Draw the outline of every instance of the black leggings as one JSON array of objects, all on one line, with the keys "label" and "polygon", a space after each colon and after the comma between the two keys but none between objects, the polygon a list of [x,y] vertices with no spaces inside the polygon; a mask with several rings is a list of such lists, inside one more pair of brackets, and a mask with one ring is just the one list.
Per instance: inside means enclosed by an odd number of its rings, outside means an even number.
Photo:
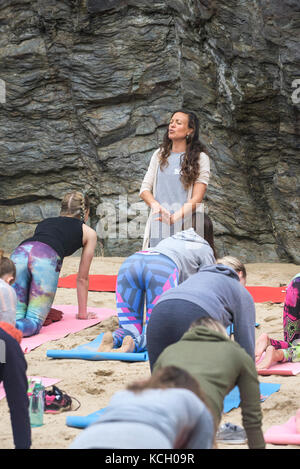
[{"label": "black leggings", "polygon": [[147,329],[147,348],[149,356],[150,366],[151,372],[157,359],[164,349],[170,345],[180,340],[183,335],[189,328],[192,323],[199,318],[208,316],[207,312],[199,306],[189,301],[177,299],[169,299],[171,300],[160,301],[153,309],[149,321]]}]

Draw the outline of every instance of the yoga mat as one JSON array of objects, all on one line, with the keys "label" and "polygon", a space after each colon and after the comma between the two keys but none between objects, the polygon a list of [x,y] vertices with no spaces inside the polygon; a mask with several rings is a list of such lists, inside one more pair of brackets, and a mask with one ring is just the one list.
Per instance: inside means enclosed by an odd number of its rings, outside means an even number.
[{"label": "yoga mat", "polygon": [[[279,287],[257,286],[246,286],[247,289],[253,298],[254,302],[258,303],[270,301],[276,303],[280,303],[284,302],[286,293],[286,287]],[[89,275],[89,291],[111,292],[115,292],[116,286],[117,275]],[[76,284],[77,274],[73,274],[68,276],[60,278],[58,282],[58,287],[63,288],[76,288]]]},{"label": "yoga mat", "polygon": [[[228,326],[226,330],[228,335],[231,336],[234,332],[234,325],[232,324],[229,326]],[[259,323],[255,323],[255,327],[259,327],[260,325]]]},{"label": "yoga mat", "polygon": [[[116,286],[117,275],[89,275],[89,291],[111,292],[115,292]],[[58,282],[58,287],[63,288],[76,288],[77,274],[73,274],[68,276],[60,278]]]},{"label": "yoga mat", "polygon": [[[223,413],[227,413],[233,409],[234,408],[238,408],[240,404],[240,394],[239,389],[236,385],[226,397],[225,396],[224,402]],[[268,383],[260,383],[261,402],[263,401],[272,394],[278,391],[279,391],[281,385],[280,384]]]},{"label": "yoga mat", "polygon": [[72,427],[81,428],[85,428],[94,422],[97,421],[101,414],[105,412],[106,408],[104,408],[85,416],[67,416],[66,419],[66,425]]},{"label": "yoga mat", "polygon": [[[51,386],[59,382],[60,380],[61,379],[43,377],[35,376],[29,376],[28,379],[30,378],[34,380],[41,379],[42,381],[43,386],[46,387]],[[6,394],[5,393],[4,387],[2,381],[0,384],[0,400],[4,398]]]},{"label": "yoga mat", "polygon": [[274,444],[278,444],[289,445],[287,444],[296,445],[300,445],[300,433],[297,433],[296,430],[295,416],[292,416],[287,422],[281,425],[276,425],[271,427],[265,432],[264,437],[266,443]]},{"label": "yoga mat", "polygon": [[77,306],[69,305],[55,305],[54,308],[63,312],[63,316],[62,320],[53,323],[48,326],[42,328],[39,334],[29,337],[24,337],[21,342],[21,347],[24,353],[28,353],[35,348],[47,342],[67,336],[68,334],[77,332],[101,322],[101,321],[117,314],[115,310],[104,308],[87,307],[88,312],[94,312],[98,315],[98,319],[78,320],[75,316],[78,310]]},{"label": "yoga mat", "polygon": [[47,357],[56,358],[74,359],[93,360],[114,360],[134,362],[143,361],[148,361],[148,352],[136,353],[123,353],[113,352],[101,353],[97,352],[102,340],[104,333],[101,333],[92,341],[82,345],[78,346],[71,350],[60,350],[62,349],[54,350],[47,350]]},{"label": "yoga mat", "polygon": [[285,301],[286,291],[286,287],[278,287],[258,286],[246,286],[246,288],[252,296],[255,303],[267,302],[268,301],[275,303],[281,303]]},{"label": "yoga mat", "polygon": [[258,370],[258,374],[267,376],[268,375],[273,375],[290,376],[294,376],[300,373],[300,363],[294,363],[288,362],[286,363],[277,363],[273,365],[269,368],[268,369]]}]

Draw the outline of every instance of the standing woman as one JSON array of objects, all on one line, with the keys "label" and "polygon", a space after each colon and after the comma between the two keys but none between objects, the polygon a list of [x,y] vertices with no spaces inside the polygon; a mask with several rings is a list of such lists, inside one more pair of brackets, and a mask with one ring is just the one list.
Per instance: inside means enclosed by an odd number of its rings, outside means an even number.
[{"label": "standing woman", "polygon": [[183,222],[186,217],[196,210],[198,204],[202,202],[209,181],[210,171],[209,158],[199,140],[199,122],[197,117],[193,112],[182,110],[175,112],[172,116],[161,146],[153,154],[141,187],[140,196],[152,210],[146,225],[144,237],[143,249],[156,246],[160,240],[170,236],[177,231],[181,231]]},{"label": "standing woman", "polygon": [[90,319],[96,316],[91,313],[87,313],[88,283],[88,275],[97,241],[97,236],[95,231],[85,224],[88,218],[90,206],[88,197],[79,192],[75,191],[66,194],[62,200],[60,216],[45,219],[37,225],[34,236],[22,242],[10,256],[16,267],[16,280],[13,285],[18,299],[17,303],[16,326],[22,332],[24,337],[38,334],[51,308],[56,293],[59,275],[64,257],[71,255],[80,248],[83,248],[77,277],[78,319]]}]

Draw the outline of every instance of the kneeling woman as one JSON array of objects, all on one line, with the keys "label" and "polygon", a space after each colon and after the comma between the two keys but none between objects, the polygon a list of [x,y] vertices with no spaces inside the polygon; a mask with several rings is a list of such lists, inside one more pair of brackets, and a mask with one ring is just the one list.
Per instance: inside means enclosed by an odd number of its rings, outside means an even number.
[{"label": "kneeling woman", "polygon": [[22,331],[24,337],[38,334],[51,308],[56,293],[59,275],[64,257],[71,255],[80,248],[83,248],[77,278],[78,319],[88,319],[96,316],[87,312],[88,282],[89,271],[97,241],[97,236],[95,231],[85,224],[89,215],[89,199],[77,191],[66,194],[62,202],[60,216],[46,219],[38,223],[33,237],[22,242],[10,256],[16,267],[16,280],[13,285],[17,295],[16,327]]},{"label": "kneeling woman", "polygon": [[252,297],[245,287],[246,283],[246,270],[244,264],[234,257],[228,256],[217,260],[217,264],[203,267],[179,286],[164,293],[153,309],[147,329],[147,347],[149,355],[150,366],[151,370],[155,362],[164,349],[168,346],[178,341],[189,328],[191,323],[202,317],[210,317],[218,321],[225,327],[234,325],[234,338],[254,359],[255,333],[255,305]]}]

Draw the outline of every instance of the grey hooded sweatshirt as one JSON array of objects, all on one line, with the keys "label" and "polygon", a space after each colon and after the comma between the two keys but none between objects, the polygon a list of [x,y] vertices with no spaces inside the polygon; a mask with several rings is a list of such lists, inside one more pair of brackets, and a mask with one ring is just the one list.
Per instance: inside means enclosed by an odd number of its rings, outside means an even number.
[{"label": "grey hooded sweatshirt", "polygon": [[164,292],[158,301],[157,305],[167,300],[175,300],[177,299],[189,301],[201,307],[207,314],[211,318],[220,321],[226,328],[233,323],[234,329],[234,338],[254,359],[255,353],[255,306],[252,296],[240,282],[237,273],[230,267],[220,264],[209,265],[202,267],[199,271],[177,287]]},{"label": "grey hooded sweatshirt", "polygon": [[152,448],[159,449],[212,449],[214,434],[214,424],[212,414],[200,399],[191,390],[179,388],[167,388],[165,389],[147,389],[141,392],[134,392],[126,390],[115,393],[105,411],[96,422],[79,434],[69,449],[89,449],[104,448],[127,449],[148,449]]},{"label": "grey hooded sweatshirt", "polygon": [[158,252],[170,258],[177,266],[179,273],[179,283],[181,283],[194,274],[203,266],[208,265],[215,264],[215,257],[212,249],[207,241],[195,232],[193,228],[190,228],[177,233],[172,236],[162,240],[154,247],[147,250],[147,251]]}]

